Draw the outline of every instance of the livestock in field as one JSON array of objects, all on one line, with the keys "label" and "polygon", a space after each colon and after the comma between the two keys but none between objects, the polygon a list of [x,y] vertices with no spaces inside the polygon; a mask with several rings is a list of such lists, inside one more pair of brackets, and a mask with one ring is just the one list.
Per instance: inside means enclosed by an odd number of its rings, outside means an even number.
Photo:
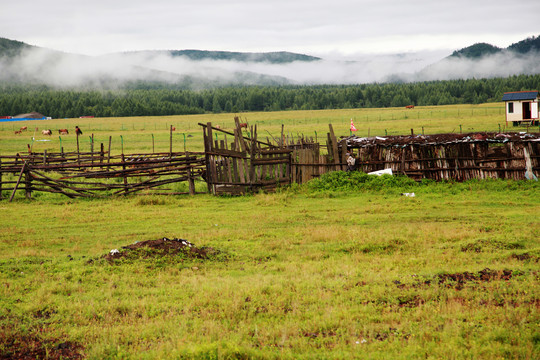
[{"label": "livestock in field", "polygon": [[246,123],[239,123],[240,128],[246,128],[247,129],[248,128],[248,124]]},{"label": "livestock in field", "polygon": [[60,129],[58,130],[60,135],[65,135],[69,134],[69,133],[68,129]]},{"label": "livestock in field", "polygon": [[52,135],[52,131],[49,129],[47,130],[42,130],[42,135],[50,135],[48,136]]},{"label": "livestock in field", "polygon": [[171,131],[176,131],[176,129],[173,125],[173,127],[171,127]]},{"label": "livestock in field", "polygon": [[27,126],[24,126],[20,128],[21,133],[22,131],[26,131],[27,130]]},{"label": "livestock in field", "polygon": [[83,133],[81,129],[77,126],[75,128],[75,133],[78,135],[82,135]]},{"label": "livestock in field", "polygon": [[20,134],[21,132],[21,130],[16,131],[13,133],[17,134]]},{"label": "livestock in field", "polygon": [[407,109],[414,109],[414,105],[408,105],[404,107]]}]

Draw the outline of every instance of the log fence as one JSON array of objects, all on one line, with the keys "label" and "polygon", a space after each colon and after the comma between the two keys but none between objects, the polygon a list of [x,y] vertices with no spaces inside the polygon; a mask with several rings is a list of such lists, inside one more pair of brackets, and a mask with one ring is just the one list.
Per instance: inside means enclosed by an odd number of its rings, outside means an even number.
[{"label": "log fence", "polygon": [[[10,202],[17,191],[24,191],[27,198],[31,197],[33,192],[43,192],[63,194],[71,198],[80,197],[95,197],[121,195],[125,195],[142,191],[153,194],[195,194],[195,180],[201,178],[205,169],[204,153],[186,152],[175,152],[143,154],[122,154],[113,156],[105,153],[102,146],[100,152],[78,153],[35,153],[0,157],[0,199],[4,191],[11,192]],[[181,182],[187,182],[189,192],[179,192],[166,186]]]},{"label": "log fence", "polygon": [[[393,136],[360,138],[354,136],[337,138],[330,123],[325,145],[312,137],[286,135],[283,125],[279,136],[259,137],[256,125],[248,127],[236,117],[234,130],[228,131],[208,123],[202,124],[205,152],[172,152],[172,145],[167,152],[111,155],[110,148],[106,152],[102,143],[98,151],[84,152],[48,152],[0,156],[0,199],[10,193],[10,201],[18,190],[30,198],[33,192],[59,193],[71,197],[87,197],[125,195],[141,192],[156,194],[195,194],[195,180],[205,181],[209,194],[243,194],[262,190],[269,191],[294,183],[302,184],[329,172],[347,170],[347,153],[356,159],[354,170],[367,173],[386,169],[419,180],[423,179],[463,181],[474,179],[506,179],[521,180],[535,178],[540,174],[540,135],[523,133],[415,135],[413,129],[410,136]],[[187,182],[188,192],[174,191],[174,183]]]}]

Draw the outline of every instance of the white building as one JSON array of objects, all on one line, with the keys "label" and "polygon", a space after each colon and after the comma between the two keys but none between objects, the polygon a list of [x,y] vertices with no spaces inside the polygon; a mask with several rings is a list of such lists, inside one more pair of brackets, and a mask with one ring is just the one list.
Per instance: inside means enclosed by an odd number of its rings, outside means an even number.
[{"label": "white building", "polygon": [[512,122],[513,125],[516,126],[523,122],[529,122],[532,124],[538,124],[539,118],[539,108],[538,104],[540,99],[538,91],[523,91],[519,92],[510,92],[504,93],[502,100],[506,102],[506,123]]}]

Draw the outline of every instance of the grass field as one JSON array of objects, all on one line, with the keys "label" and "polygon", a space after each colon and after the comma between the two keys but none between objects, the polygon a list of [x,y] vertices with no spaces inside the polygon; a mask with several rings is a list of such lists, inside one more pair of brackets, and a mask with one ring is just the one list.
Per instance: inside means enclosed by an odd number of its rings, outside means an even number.
[{"label": "grass field", "polygon": [[[0,123],[0,154],[7,155],[27,151],[27,143],[37,152],[59,152],[61,145],[65,151],[76,151],[76,138],[73,132],[76,124],[85,132],[80,139],[80,151],[90,151],[90,137],[93,133],[96,148],[101,143],[108,147],[109,137],[112,137],[112,152],[117,154],[121,152],[122,144],[126,153],[152,151],[152,135],[154,139],[154,151],[169,152],[169,129],[172,124],[176,129],[173,136],[173,151],[183,151],[185,146],[188,151],[203,151],[202,130],[198,123],[212,122],[230,130],[234,125],[234,114],[207,114],[203,115],[154,117],[75,119],[62,119]],[[360,136],[406,135],[411,133],[411,128],[418,134],[423,132],[427,134],[451,132],[494,131],[503,130],[505,125],[504,103],[492,103],[491,104],[420,107],[410,110],[402,108],[269,112],[237,114],[244,120],[259,127],[259,136],[279,135],[281,131],[281,124],[285,125],[285,132],[292,135],[301,134],[325,140],[329,122],[333,124],[337,136],[350,134],[349,127],[351,117],[359,130],[355,133]],[[62,136],[60,141],[57,129],[66,128],[70,130],[70,135]],[[41,135],[41,129],[50,129],[54,132],[52,137]],[[30,130],[19,135],[13,133],[24,125]],[[36,126],[40,130],[33,134]],[[509,128],[514,131],[521,128]]]},{"label": "grass field", "polygon": [[[464,183],[417,183],[376,178],[371,185],[343,188],[337,182],[334,191],[318,191],[315,183],[267,194],[239,197],[213,197],[208,195],[164,197],[148,196],[87,200],[48,194],[30,200],[17,196],[13,202],[0,201],[0,358],[32,358],[147,359],[343,359],[532,359],[540,357],[540,290],[539,273],[540,187],[537,182],[479,181]],[[410,128],[423,128],[426,133],[452,131],[496,131],[504,118],[492,104],[478,107],[439,107],[408,112],[398,109],[244,114],[247,119],[276,134],[285,118],[286,129],[307,133],[306,128],[325,136],[328,122],[333,122],[340,135],[347,135],[351,116],[362,135],[410,133]],[[203,135],[195,123],[210,121],[228,126],[233,122],[230,114],[165,118],[52,120],[48,127],[79,127],[100,137],[124,135],[124,151],[144,151],[148,135],[153,133],[167,152],[169,124],[175,125],[180,132],[191,132],[194,150]],[[183,238],[198,246],[214,249],[208,257],[170,256],[152,252],[109,262],[102,256],[135,242],[163,238]],[[7,154],[26,150],[26,142],[12,133],[7,122],[0,129],[0,153]],[[428,122],[429,111],[446,115]],[[72,146],[74,135],[69,135],[63,146]],[[415,197],[400,196],[405,192],[415,192]],[[470,119],[463,112],[478,114]],[[397,119],[404,112],[409,119]]]}]

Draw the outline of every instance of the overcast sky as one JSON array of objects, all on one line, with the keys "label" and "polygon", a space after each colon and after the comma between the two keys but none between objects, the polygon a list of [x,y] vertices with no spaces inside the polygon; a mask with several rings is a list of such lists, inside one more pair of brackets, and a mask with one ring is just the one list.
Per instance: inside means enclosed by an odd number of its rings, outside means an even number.
[{"label": "overcast sky", "polygon": [[191,49],[258,52],[289,51],[321,56],[353,56],[360,54],[418,52],[425,50],[455,50],[480,42],[487,42],[500,47],[506,47],[529,36],[540,34],[540,0],[454,0],[450,1],[426,0],[232,0],[0,0],[0,37],[22,41],[34,45],[72,53],[98,55],[122,51],[170,49],[174,50]]}]

